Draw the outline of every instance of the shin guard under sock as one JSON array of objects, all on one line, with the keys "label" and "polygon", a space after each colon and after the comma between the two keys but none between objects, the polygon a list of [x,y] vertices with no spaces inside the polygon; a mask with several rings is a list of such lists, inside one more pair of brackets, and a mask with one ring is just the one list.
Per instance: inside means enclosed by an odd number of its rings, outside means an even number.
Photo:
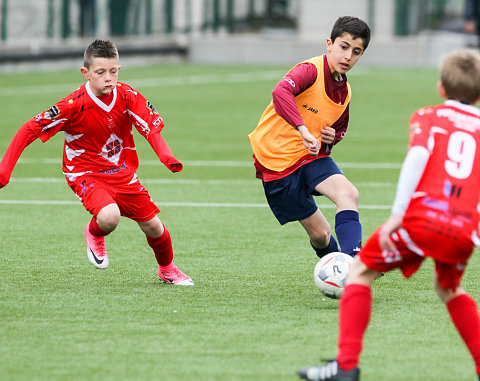
[{"label": "shin guard under sock", "polygon": [[159,266],[167,266],[171,264],[173,259],[173,251],[171,237],[169,232],[165,226],[164,231],[160,237],[152,237],[146,236],[148,244],[153,250],[155,254],[156,259]]},{"label": "shin guard under sock", "polygon": [[472,356],[475,363],[477,374],[480,374],[480,319],[478,309],[475,301],[467,294],[460,294],[449,301],[446,305],[452,321],[457,329],[461,337],[465,343]]},{"label": "shin guard under sock", "polygon": [[361,247],[362,243],[362,228],[359,219],[359,213],[354,210],[343,210],[336,214],[335,219],[335,233],[339,243],[342,252],[353,256],[357,254]]},{"label": "shin guard under sock", "polygon": [[371,289],[369,286],[358,284],[350,284],[345,287],[343,295],[340,299],[339,320],[339,337],[338,342],[339,350],[337,358],[337,362],[342,369],[347,371],[357,367],[362,347],[364,334],[368,326],[371,313],[372,300]]}]

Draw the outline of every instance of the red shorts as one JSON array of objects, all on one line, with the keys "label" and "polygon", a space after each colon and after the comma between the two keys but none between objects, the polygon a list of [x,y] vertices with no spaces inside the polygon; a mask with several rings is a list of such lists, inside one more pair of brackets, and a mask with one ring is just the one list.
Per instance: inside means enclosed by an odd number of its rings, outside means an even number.
[{"label": "red shorts", "polygon": [[125,180],[125,176],[119,177],[112,176],[105,178],[101,178],[94,176],[85,175],[78,178],[73,182],[69,182],[69,185],[88,211],[94,216],[97,216],[101,209],[110,204],[115,203],[119,207],[121,215],[132,219],[139,222],[147,221],[155,217],[160,211],[151,198],[148,192],[136,178],[132,179],[133,175]]},{"label": "red shorts", "polygon": [[[453,240],[440,235],[423,230],[418,226],[411,229],[403,227],[391,234],[391,238],[395,245],[397,250],[395,253],[383,251],[379,245],[379,232],[380,228],[372,235],[358,254],[363,263],[369,268],[381,272],[387,272],[399,267],[403,274],[407,278],[414,274],[419,268],[426,257],[430,257],[434,260],[437,278],[441,286],[445,289],[451,289],[455,290],[458,286],[463,275],[468,260],[473,250],[473,243],[467,239]],[[445,253],[455,253],[456,257],[465,259],[450,263],[446,263],[435,258],[445,258]]]}]

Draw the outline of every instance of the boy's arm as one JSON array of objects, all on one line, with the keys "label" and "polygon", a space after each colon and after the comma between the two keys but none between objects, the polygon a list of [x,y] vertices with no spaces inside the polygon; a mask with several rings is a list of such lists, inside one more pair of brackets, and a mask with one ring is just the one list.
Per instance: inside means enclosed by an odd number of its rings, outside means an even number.
[{"label": "boy's arm", "polygon": [[161,161],[167,168],[173,172],[178,172],[182,170],[183,166],[181,162],[175,158],[172,152],[160,132],[161,132],[165,124],[163,120],[150,102],[140,93],[127,85],[124,86],[128,87],[131,91],[128,92],[128,100],[130,104],[128,110],[132,123],[141,135],[145,137],[148,142]]},{"label": "boy's arm", "polygon": [[391,215],[380,230],[380,246],[389,251],[393,251],[394,247],[389,237],[392,232],[399,228],[403,220],[403,216],[417,187],[422,176],[430,154],[428,150],[422,146],[413,146],[406,155],[400,174],[397,186],[396,194],[392,209]]},{"label": "boy's arm", "polygon": [[0,163],[0,188],[2,188],[9,183],[11,174],[16,164],[18,159],[25,148],[35,140],[37,139],[37,135],[31,130],[26,122],[17,132],[6,151]]},{"label": "boy's arm", "polygon": [[168,145],[164,139],[160,132],[155,132],[150,134],[147,138],[147,140],[159,158],[162,163],[170,170],[175,173],[180,171],[184,168],[181,162],[175,158]]},{"label": "boy's arm", "polygon": [[314,64],[308,63],[303,63],[293,68],[276,86],[272,92],[272,102],[276,113],[284,119],[295,128],[305,124],[300,114],[298,108],[295,102],[295,96],[296,96],[304,91],[314,84],[317,78],[317,70]]}]

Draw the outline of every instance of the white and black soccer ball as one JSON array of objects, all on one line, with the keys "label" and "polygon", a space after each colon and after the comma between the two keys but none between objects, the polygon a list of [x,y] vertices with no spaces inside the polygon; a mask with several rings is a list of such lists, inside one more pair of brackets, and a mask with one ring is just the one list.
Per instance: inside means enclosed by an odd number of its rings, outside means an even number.
[{"label": "white and black soccer ball", "polygon": [[316,265],[314,271],[314,281],[318,289],[326,296],[335,299],[339,299],[343,293],[346,279],[353,261],[353,257],[344,253],[338,252],[332,252],[322,257]]}]

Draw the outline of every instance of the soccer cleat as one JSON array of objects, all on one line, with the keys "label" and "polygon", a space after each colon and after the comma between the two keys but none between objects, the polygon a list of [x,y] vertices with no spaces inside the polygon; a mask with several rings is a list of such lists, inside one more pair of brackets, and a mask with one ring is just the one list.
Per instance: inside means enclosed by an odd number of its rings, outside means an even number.
[{"label": "soccer cleat", "polygon": [[329,380],[334,381],[359,381],[360,370],[359,368],[355,368],[349,371],[342,370],[338,365],[337,360],[330,360],[326,364],[316,367],[312,367],[299,370],[298,373],[299,377],[306,380],[315,381]]},{"label": "soccer cleat", "polygon": [[177,266],[173,265],[171,269],[167,271],[161,271],[159,266],[158,274],[159,278],[165,283],[176,285],[187,286],[192,286],[195,284],[190,277],[182,272]]},{"label": "soccer cleat", "polygon": [[89,230],[89,224],[86,225],[85,231],[85,235],[87,250],[87,255],[90,262],[96,267],[100,269],[107,269],[109,262],[108,257],[105,246],[105,238],[92,235]]}]

